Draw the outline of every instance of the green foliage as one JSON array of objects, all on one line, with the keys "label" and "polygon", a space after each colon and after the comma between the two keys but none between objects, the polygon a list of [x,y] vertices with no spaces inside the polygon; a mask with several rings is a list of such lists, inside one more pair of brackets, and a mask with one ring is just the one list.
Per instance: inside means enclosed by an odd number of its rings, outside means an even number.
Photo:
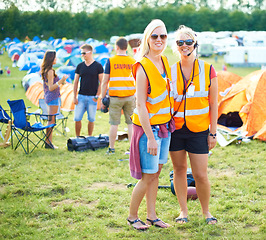
[{"label": "green foliage", "polygon": [[0,39],[17,37],[22,40],[27,36],[31,38],[37,35],[47,39],[51,36],[55,38],[60,38],[65,37],[69,38],[86,39],[90,37],[97,39],[108,39],[114,35],[122,36],[134,33],[142,33],[147,24],[154,18],[162,19],[165,23],[168,31],[175,31],[181,23],[191,27],[196,31],[226,31],[249,30],[265,30],[266,12],[265,10],[256,9],[250,13],[246,13],[239,10],[229,10],[221,8],[217,10],[213,10],[207,6],[206,1],[201,1],[199,10],[196,8],[193,2],[183,5],[176,1],[172,4],[168,3],[164,5],[157,3],[158,7],[149,7],[143,0],[139,7],[131,7],[135,4],[125,4],[126,8],[112,8],[108,10],[100,8],[89,14],[83,12],[72,14],[66,11],[59,12],[46,10],[34,12],[21,12],[13,3],[8,9],[0,11],[0,19],[2,30],[0,33]]}]

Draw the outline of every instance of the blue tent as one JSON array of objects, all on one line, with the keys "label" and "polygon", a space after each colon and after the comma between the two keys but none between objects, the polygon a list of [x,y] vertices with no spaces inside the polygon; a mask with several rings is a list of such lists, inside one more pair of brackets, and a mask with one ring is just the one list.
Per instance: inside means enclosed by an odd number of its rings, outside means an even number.
[{"label": "blue tent", "polygon": [[16,36],[13,40],[13,42],[18,43],[20,43],[20,41]]},{"label": "blue tent", "polygon": [[96,46],[95,49],[95,53],[97,54],[104,53],[108,53],[108,50],[106,46],[104,45],[98,45],[100,46]]},{"label": "blue tent", "polygon": [[7,37],[3,40],[7,43],[11,41],[11,38]]},{"label": "blue tent", "polygon": [[36,65],[34,65],[28,70],[27,74],[34,73],[38,73],[40,70],[40,66]]},{"label": "blue tent", "polygon": [[50,36],[48,40],[49,42],[54,40],[55,39],[51,36],[51,38]]},{"label": "blue tent", "polygon": [[38,43],[41,41],[39,37],[38,36],[34,36],[32,40]]},{"label": "blue tent", "polygon": [[70,77],[67,79],[67,83],[68,82],[72,83],[72,80],[74,80],[75,73],[75,69],[77,69],[73,66],[63,66],[59,67],[56,71],[56,74],[60,77],[58,78],[62,78],[64,74],[66,74]]},{"label": "blue tent", "polygon": [[34,62],[27,62],[27,63],[23,65],[23,66],[18,69],[21,71],[27,71],[31,69],[32,67],[36,65],[36,63]]}]

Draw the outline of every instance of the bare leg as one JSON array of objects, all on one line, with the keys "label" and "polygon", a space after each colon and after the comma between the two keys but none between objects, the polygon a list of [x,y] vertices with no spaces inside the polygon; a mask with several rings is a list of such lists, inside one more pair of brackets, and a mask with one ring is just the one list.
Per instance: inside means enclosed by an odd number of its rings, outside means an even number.
[{"label": "bare leg", "polygon": [[[52,136],[53,128],[50,128],[46,129],[46,135],[49,136],[46,140],[46,143],[51,144],[52,144]],[[51,115],[56,114],[58,111],[58,106],[48,106],[48,114]],[[48,125],[56,123],[55,122],[55,116],[51,116],[51,118],[49,115]]]},{"label": "bare leg", "polygon": [[[131,200],[130,204],[129,215],[128,219],[132,221],[138,219],[138,210],[141,203],[146,193],[148,187],[152,180],[153,182],[154,178],[154,174],[147,174],[143,173],[142,176],[142,178],[137,184],[134,188],[132,193]],[[133,225],[133,226],[137,228],[146,227],[139,222],[138,222]]]},{"label": "bare leg", "polygon": [[94,122],[90,122],[89,120],[88,125],[88,135],[91,136],[92,136],[92,135],[94,128]]},{"label": "bare leg", "polygon": [[128,125],[128,136],[129,144],[131,144],[132,132],[132,124],[128,124],[127,127]]},{"label": "bare leg", "polygon": [[117,135],[118,125],[112,125],[110,126],[109,137],[109,142],[110,148],[114,148],[115,144],[116,137]]},{"label": "bare leg", "polygon": [[81,121],[75,121],[75,128],[76,136],[80,136],[80,133],[82,125]]},{"label": "bare leg", "polygon": [[[173,163],[174,176],[173,181],[176,194],[180,207],[180,213],[179,218],[187,218],[188,214],[187,203],[187,160],[186,153],[185,149],[180,151],[170,151],[170,155]],[[182,220],[181,223],[185,223]]]},{"label": "bare leg", "polygon": [[[146,191],[147,213],[147,219],[154,220],[158,219],[157,218],[156,212],[155,210],[157,193],[158,191],[159,177],[163,164],[159,164],[159,169],[157,173],[156,174],[152,174],[154,178],[150,179],[150,182]],[[170,227],[170,225],[161,221],[157,222],[156,221],[156,225],[160,226],[163,228]],[[148,224],[151,224],[149,223],[151,222],[147,221]]]},{"label": "bare leg", "polygon": [[[206,219],[212,217],[211,213],[209,211],[210,188],[210,184],[208,178],[207,172],[208,156],[207,154],[195,154],[189,153],[190,162],[191,162],[192,173],[195,180],[196,185],[196,189],[199,200],[201,204],[202,211]],[[211,221],[210,224],[216,223],[215,221]]]}]

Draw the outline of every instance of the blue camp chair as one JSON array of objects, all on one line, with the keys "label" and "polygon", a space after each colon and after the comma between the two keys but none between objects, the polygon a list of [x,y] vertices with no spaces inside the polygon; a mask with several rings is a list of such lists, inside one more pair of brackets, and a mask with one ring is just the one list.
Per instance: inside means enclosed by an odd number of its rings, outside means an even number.
[{"label": "blue camp chair", "polygon": [[[26,116],[33,115],[26,112],[26,109],[25,104],[23,99],[18,99],[20,100],[12,100],[14,101],[9,100],[7,101],[10,107],[11,111],[11,119],[13,119],[11,130],[14,134],[18,141],[14,148],[14,146],[12,134],[11,135],[11,142],[12,148],[16,149],[20,146],[21,146],[26,154],[31,153],[40,143],[44,147],[45,141],[49,136],[46,135],[45,129],[54,127],[57,124],[52,124],[45,126],[41,124],[43,123],[38,122],[32,125],[28,121]],[[31,151],[30,149],[30,145],[32,146]],[[35,138],[33,137],[36,136]]]},{"label": "blue camp chair", "polygon": [[[55,114],[55,119],[56,125],[54,129],[56,131],[61,134],[65,136],[67,135],[66,128],[66,127],[68,116],[64,116],[61,112],[59,106],[57,114]],[[42,113],[40,116],[41,121],[43,121],[43,123],[47,121],[49,116],[48,112],[48,108],[47,104],[46,104],[44,99],[39,99],[39,107],[41,108],[42,112]],[[61,131],[60,129],[61,126]]]},{"label": "blue camp chair", "polygon": [[[8,141],[9,139],[10,133],[11,119],[10,117],[2,107],[0,104],[0,121],[1,125],[0,130],[0,136],[4,141],[4,143],[0,143],[0,146],[4,146],[5,147],[9,145]],[[6,132],[5,133],[3,137],[2,131],[4,126],[5,125],[7,124]]]}]

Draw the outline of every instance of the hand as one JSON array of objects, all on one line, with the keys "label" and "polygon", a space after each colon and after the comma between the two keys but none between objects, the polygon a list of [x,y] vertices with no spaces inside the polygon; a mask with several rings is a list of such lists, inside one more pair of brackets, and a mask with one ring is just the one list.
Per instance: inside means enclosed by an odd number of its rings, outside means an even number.
[{"label": "hand", "polygon": [[94,102],[97,102],[98,100],[98,96],[95,96],[93,99]]},{"label": "hand", "polygon": [[76,106],[78,103],[78,99],[76,98],[75,97],[73,101]]},{"label": "hand", "polygon": [[66,80],[69,76],[66,74],[64,74],[61,80],[62,80],[62,84],[63,84],[67,81]]},{"label": "hand", "polygon": [[150,140],[148,140],[147,145],[147,152],[154,156],[155,156],[157,155],[158,145],[155,139],[154,138]]},{"label": "hand", "polygon": [[217,137],[213,138],[212,136],[208,136],[208,142],[209,150],[213,149],[215,146],[217,142]]}]

